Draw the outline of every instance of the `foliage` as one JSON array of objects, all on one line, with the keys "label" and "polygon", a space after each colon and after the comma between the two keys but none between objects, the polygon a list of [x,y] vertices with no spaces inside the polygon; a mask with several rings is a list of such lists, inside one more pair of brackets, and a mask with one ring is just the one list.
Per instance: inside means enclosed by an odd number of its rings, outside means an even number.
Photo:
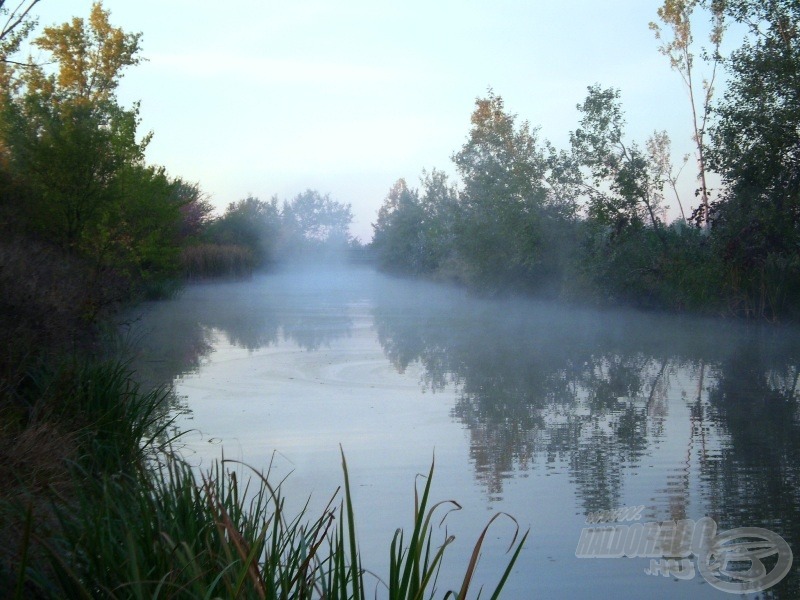
[{"label": "foliage", "polygon": [[[15,4],[14,9],[9,9],[6,5],[6,0],[0,0],[0,19],[5,21],[0,31],[0,74],[7,73],[5,69],[11,61],[10,57],[18,51],[21,44],[36,24],[36,20],[32,18],[31,11],[40,0],[26,0]],[[4,81],[2,75],[0,75],[0,81]]]},{"label": "foliage", "polygon": [[379,211],[376,223],[373,225],[374,235],[372,244],[379,257],[379,264],[387,270],[404,273],[417,274],[428,272],[430,267],[426,260],[426,251],[423,227],[424,211],[420,204],[418,191],[409,189],[404,179],[400,179],[392,186]]},{"label": "foliage", "polygon": [[280,225],[277,198],[267,202],[252,196],[229,204],[224,214],[219,218],[209,222],[203,237],[212,243],[224,246],[237,246],[247,250],[255,259],[258,264],[270,263],[274,258],[275,245]]},{"label": "foliage", "polygon": [[58,245],[63,251],[86,260],[90,280],[102,281],[108,273],[126,285],[115,300],[122,300],[133,290],[144,290],[177,272],[182,206],[194,200],[183,181],[170,179],[163,169],[145,166],[143,158],[149,136],[137,140],[138,105],[126,109],[118,104],[115,92],[124,69],[138,64],[140,34],[127,34],[109,23],[109,13],[94,3],[89,20],[77,18],[58,27],[47,27],[33,43],[50,54],[55,70],[32,64],[19,71],[17,85],[4,90],[0,120],[0,137],[6,152],[9,186],[3,195],[8,209],[31,233]]},{"label": "foliage", "polygon": [[180,226],[179,237],[182,243],[186,244],[199,240],[213,217],[214,207],[208,198],[201,190],[199,184],[190,184],[177,178],[174,183],[175,187],[174,192],[180,211]]},{"label": "foliage", "polygon": [[747,0],[726,2],[725,9],[730,18],[747,26],[750,33],[741,46],[724,61],[730,76],[728,88],[715,108],[716,119],[712,131],[711,164],[722,175],[727,191],[711,208],[711,218],[717,250],[724,258],[728,271],[727,285],[733,311],[756,317],[775,318],[797,308],[794,301],[800,288],[800,170],[797,165],[800,154],[800,57],[799,49],[800,2],[792,1],[754,2]]},{"label": "foliage", "polygon": [[649,227],[629,228],[619,234],[590,221],[582,224],[582,247],[577,261],[572,267],[573,277],[569,279],[564,295],[584,300],[591,299],[602,304],[617,304],[647,308],[666,308],[682,311],[708,311],[723,312],[720,296],[722,265],[714,254],[710,240],[700,231],[678,222],[658,233]]},{"label": "foliage", "polygon": [[[694,230],[678,222],[668,226],[665,217],[665,187],[670,186],[680,204],[667,132],[654,132],[643,149],[625,139],[623,114],[617,89],[591,86],[582,104],[580,126],[570,135],[571,152],[557,151],[546,142],[540,143],[527,123],[517,127],[514,115],[506,113],[502,99],[490,91],[488,97],[477,100],[468,141],[453,158],[461,176],[461,186],[450,186],[441,171],[424,177],[422,190],[413,189],[400,179],[389,192],[376,220],[373,249],[383,270],[457,280],[483,292],[522,291],[551,296],[677,310],[694,310],[772,319],[796,315],[800,286],[800,217],[795,177],[796,144],[794,74],[798,62],[795,56],[793,4],[781,4],[774,14],[743,2],[727,4],[728,17],[745,20],[737,9],[756,19],[753,42],[747,42],[724,63],[736,77],[716,108],[712,147],[701,149],[724,178],[727,190],[710,206],[707,220],[703,203],[693,217],[697,225],[710,221],[711,229]],[[659,15],[675,30],[676,40],[661,47],[690,85],[692,57],[688,12],[696,3],[667,3]],[[712,5],[712,41],[717,49],[722,31],[722,5]],[[703,124],[708,115],[711,82],[706,84]]]},{"label": "foliage", "polygon": [[494,289],[516,281],[528,286],[535,285],[547,269],[542,262],[542,241],[551,200],[545,182],[548,165],[545,151],[539,144],[534,130],[525,122],[517,128],[515,124],[516,117],[506,112],[503,99],[490,91],[486,98],[476,100],[476,107],[471,118],[472,127],[467,142],[453,158],[463,182],[463,189],[459,197],[459,218],[457,222],[457,246],[460,254],[469,266],[472,282]]},{"label": "foliage", "polygon": [[586,100],[577,106],[583,115],[580,122],[581,127],[571,134],[572,149],[578,163],[588,169],[593,184],[586,187],[588,194],[588,217],[619,232],[628,227],[642,227],[646,222],[657,232],[663,224],[658,214],[663,197],[661,191],[664,182],[654,175],[654,166],[643,151],[634,143],[629,144],[624,141],[624,121],[618,90],[602,88],[598,85],[590,86]]},{"label": "foliage", "polygon": [[206,221],[201,239],[210,244],[229,249],[237,247],[253,256],[252,266],[262,266],[299,259],[314,260],[327,260],[336,255],[346,256],[350,245],[349,226],[352,220],[351,208],[313,190],[307,190],[290,201],[285,201],[281,208],[276,196],[267,202],[252,196],[229,204],[224,214],[218,218]]},{"label": "foliage", "polygon": [[441,274],[455,262],[455,245],[457,238],[457,226],[461,209],[456,188],[450,184],[445,172],[434,170],[429,173],[423,171],[422,190],[409,189],[404,179],[398,180],[390,190],[379,212],[374,228],[373,249],[378,255],[379,266],[389,271],[410,274]]},{"label": "foliage", "polygon": [[353,218],[351,206],[332,200],[328,194],[323,195],[315,190],[308,189],[294,197],[291,201],[284,201],[281,213],[281,252],[284,259],[320,257],[337,252],[344,252],[350,239],[349,228]]}]

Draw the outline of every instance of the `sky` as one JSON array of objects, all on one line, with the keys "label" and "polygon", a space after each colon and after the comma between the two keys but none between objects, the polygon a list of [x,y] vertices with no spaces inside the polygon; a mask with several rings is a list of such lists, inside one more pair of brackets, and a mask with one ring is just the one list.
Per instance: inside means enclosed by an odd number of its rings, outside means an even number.
[{"label": "sky", "polygon": [[[211,3],[192,0],[104,0],[113,25],[141,34],[143,63],[126,71],[117,94],[124,105],[140,101],[141,132],[154,132],[146,155],[149,163],[163,165],[170,175],[198,184],[217,208],[250,195],[266,200],[275,195],[285,201],[310,187],[353,206],[353,235],[369,242],[377,212],[393,182],[402,177],[415,188],[424,169],[439,168],[457,177],[451,158],[467,140],[474,102],[491,88],[504,99],[507,110],[539,129],[539,136],[564,149],[580,118],[576,105],[584,100],[589,85],[619,88],[627,123],[627,138],[642,144],[654,130],[667,130],[672,138],[675,163],[692,150],[690,105],[679,75],[671,69],[647,23],[655,20],[660,0],[477,0],[380,2],[376,1],[232,0]],[[34,9],[42,26],[62,23],[75,16],[88,17],[92,0],[43,0]],[[692,203],[696,172],[691,160],[682,174],[683,203]]]}]

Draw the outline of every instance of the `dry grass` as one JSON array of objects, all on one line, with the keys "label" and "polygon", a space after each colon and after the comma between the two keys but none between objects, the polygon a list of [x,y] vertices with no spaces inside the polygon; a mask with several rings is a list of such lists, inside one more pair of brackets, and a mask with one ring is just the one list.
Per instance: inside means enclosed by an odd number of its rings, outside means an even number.
[{"label": "dry grass", "polygon": [[242,277],[250,275],[256,266],[256,258],[252,250],[244,246],[206,243],[192,246],[183,249],[181,257],[182,268],[185,275],[191,279],[226,276],[235,277]]}]

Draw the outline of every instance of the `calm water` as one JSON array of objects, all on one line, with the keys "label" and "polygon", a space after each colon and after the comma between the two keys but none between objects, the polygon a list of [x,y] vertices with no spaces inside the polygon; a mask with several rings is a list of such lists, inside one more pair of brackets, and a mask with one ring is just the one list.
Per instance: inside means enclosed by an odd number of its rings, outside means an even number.
[{"label": "calm water", "polygon": [[[184,454],[201,468],[221,454],[270,471],[273,482],[283,478],[288,501],[299,507],[311,497],[312,511],[321,508],[342,482],[339,446],[344,448],[353,482],[357,524],[365,565],[381,575],[387,571],[389,541],[397,527],[411,528],[415,475],[427,471],[435,455],[434,500],[456,499],[463,508],[446,517],[447,532],[457,535],[440,579],[442,589],[454,587],[484,524],[497,512],[509,513],[531,534],[506,589],[505,597],[728,598],[694,571],[703,560],[692,555],[678,574],[647,574],[652,560],[633,550],[634,558],[578,558],[575,553],[591,512],[625,508],[637,511],[641,524],[711,517],[721,532],[740,527],[760,527],[781,536],[795,552],[800,548],[800,423],[798,417],[799,333],[687,318],[579,310],[528,301],[479,300],[453,288],[385,277],[368,270],[334,270],[270,275],[243,282],[189,286],[178,300],[146,306],[134,327],[142,343],[137,365],[144,380],[156,382],[174,381],[179,428],[193,431],[184,438]],[[480,563],[478,581],[491,582],[499,575],[514,528],[510,518],[493,524]],[[799,558],[784,580],[764,594],[787,598],[800,597]],[[785,551],[763,559],[768,572]],[[597,543],[582,554],[603,553]]]}]

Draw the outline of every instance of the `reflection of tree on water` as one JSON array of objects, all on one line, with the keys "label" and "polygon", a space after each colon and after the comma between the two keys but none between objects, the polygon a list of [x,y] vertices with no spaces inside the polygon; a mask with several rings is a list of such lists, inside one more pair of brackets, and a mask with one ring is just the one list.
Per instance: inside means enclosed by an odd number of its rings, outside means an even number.
[{"label": "reflection of tree on water", "polygon": [[[714,382],[708,387],[709,419],[725,433],[726,441],[723,450],[723,460],[707,461],[703,466],[703,475],[708,481],[708,502],[718,517],[720,529],[753,526],[765,528],[780,534],[794,550],[797,564],[800,542],[800,417],[798,413],[800,352],[777,337],[766,333],[754,344],[741,346],[714,367]],[[775,597],[800,598],[800,575],[794,567],[789,576],[769,592]]]},{"label": "reflection of tree on water", "polygon": [[[469,432],[471,457],[476,476],[492,498],[502,497],[506,480],[522,471],[554,467],[567,471],[584,512],[612,509],[631,499],[625,488],[631,474],[648,462],[657,464],[662,451],[679,455],[672,463],[643,474],[656,481],[636,503],[653,505],[645,519],[694,518],[707,514],[717,520],[721,529],[749,526],[769,528],[784,536],[793,548],[800,548],[800,435],[798,417],[800,346],[796,337],[720,324],[669,317],[602,314],[564,310],[527,303],[480,301],[446,288],[398,282],[386,290],[374,290],[373,318],[380,345],[398,372],[417,362],[424,368],[420,385],[437,392],[453,385],[459,393],[452,414]],[[232,345],[254,350],[286,339],[313,351],[348,333],[353,325],[342,306],[363,301],[363,292],[349,292],[346,284],[331,283],[323,295],[312,287],[286,296],[275,292],[276,280],[269,277],[270,293],[259,291],[258,285],[225,284],[187,294],[169,310],[169,303],[153,307],[159,314],[144,339],[143,357],[150,361],[151,381],[164,382],[199,365],[212,348],[212,336],[223,334]],[[781,584],[789,597],[800,597],[796,576]]]},{"label": "reflection of tree on water", "polygon": [[[619,320],[576,313],[540,312],[530,303],[526,311],[459,298],[457,302],[445,303],[422,294],[401,309],[391,298],[375,307],[375,321],[382,346],[396,367],[403,368],[417,360],[424,368],[423,385],[435,390],[453,384],[460,393],[452,414],[468,428],[475,476],[493,498],[502,496],[505,478],[544,465],[566,465],[585,512],[621,507],[627,474],[648,454],[656,464],[660,447],[677,449],[677,461],[648,476],[662,480],[640,503],[655,503],[644,516],[651,520],[698,518],[707,514],[717,521],[721,530],[750,526],[768,528],[783,536],[794,549],[800,548],[800,368],[800,344],[796,335],[700,321],[686,323],[670,318],[632,316]],[[796,570],[766,595],[800,598],[800,579]],[[685,435],[678,440],[668,438],[682,429],[669,412],[685,416]],[[685,445],[682,460],[676,443]]]},{"label": "reflection of tree on water", "polygon": [[186,373],[195,371],[213,350],[215,337],[222,334],[230,345],[253,351],[284,341],[292,342],[304,350],[315,351],[348,334],[352,326],[352,319],[340,308],[348,297],[331,298],[301,287],[299,293],[286,282],[286,294],[276,293],[274,286],[282,284],[278,277],[269,277],[251,281],[194,285],[187,288],[179,300],[160,302],[144,306],[139,312],[144,312],[143,325],[134,344],[137,355],[134,363],[140,380],[149,385],[163,385]]},{"label": "reflection of tree on water", "polygon": [[[748,348],[757,354],[766,348],[753,342],[746,328],[702,321],[637,315],[618,317],[538,307],[534,304],[490,303],[454,295],[450,299],[419,291],[400,300],[389,294],[377,303],[374,314],[379,339],[389,359],[400,371],[416,360],[425,368],[422,384],[435,391],[454,384],[460,393],[452,414],[468,427],[474,471],[492,497],[502,496],[504,480],[541,462],[566,464],[586,512],[619,507],[626,471],[640,463],[643,455],[671,445],[664,431],[670,410],[683,390],[712,385],[712,390],[726,384],[715,366],[732,360],[731,349]],[[785,373],[746,358],[749,369],[736,368],[739,378],[757,373],[761,387],[749,392],[775,411],[758,425],[758,411],[750,407],[738,415],[743,420],[732,442],[753,448],[751,437],[759,435],[769,444],[764,425],[775,428],[782,443],[797,445],[796,419],[788,414],[796,413],[797,375],[795,355],[786,348],[771,352]],[[721,412],[709,417],[709,402],[716,407],[714,393],[704,394],[688,392],[682,412],[687,412],[687,463],[673,473],[664,473],[664,484],[673,517],[685,517],[691,491],[690,470],[700,468],[707,474],[709,462],[726,462],[724,456],[709,456],[709,436],[722,431]],[[735,407],[726,409],[725,420],[736,420]],[[740,380],[729,383],[740,392],[748,387]],[[744,425],[754,430],[748,436]]]}]

